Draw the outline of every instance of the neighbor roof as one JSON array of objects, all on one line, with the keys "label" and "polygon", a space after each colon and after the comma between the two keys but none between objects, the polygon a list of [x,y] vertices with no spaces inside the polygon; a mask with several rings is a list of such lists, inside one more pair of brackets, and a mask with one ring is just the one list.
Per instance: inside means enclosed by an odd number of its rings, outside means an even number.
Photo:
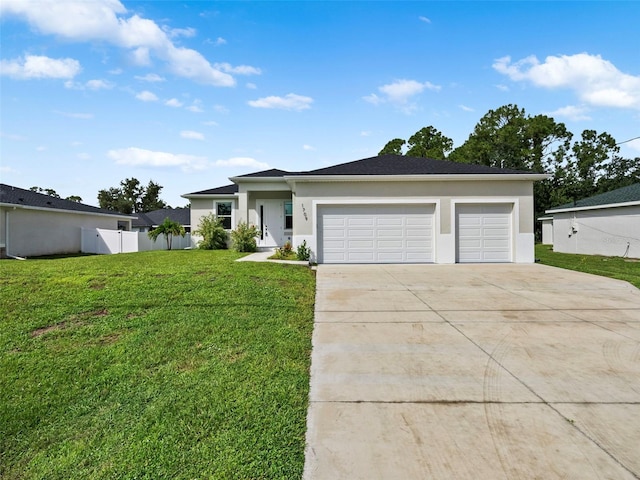
[{"label": "neighbor roof", "polygon": [[174,209],[161,209],[149,212],[137,213],[138,219],[132,221],[132,226],[137,227],[146,226],[151,227],[160,225],[167,217],[171,220],[179,223],[184,226],[190,226],[190,208],[176,208]]},{"label": "neighbor roof", "polygon": [[425,158],[396,155],[382,155],[300,173],[292,174],[297,176],[348,175],[371,176],[384,175],[438,175],[461,174],[473,175],[492,174],[529,174],[533,172],[508,169],[503,169],[486,166]]},{"label": "neighbor roof", "polygon": [[621,204],[635,202],[640,202],[640,183],[635,184],[624,187],[608,192],[600,194],[573,202],[558,206],[548,210],[545,212],[552,212],[562,210],[569,210],[581,208],[597,207],[617,204]]},{"label": "neighbor roof", "polygon": [[277,169],[269,169],[271,170],[266,170],[258,172],[237,176],[236,178],[273,178],[282,177],[288,175],[294,174],[294,172],[289,172]]},{"label": "neighbor roof", "polygon": [[99,214],[129,218],[133,216],[95,207],[64,199],[58,198],[5,184],[0,184],[0,204],[4,204],[25,207],[50,209]]}]

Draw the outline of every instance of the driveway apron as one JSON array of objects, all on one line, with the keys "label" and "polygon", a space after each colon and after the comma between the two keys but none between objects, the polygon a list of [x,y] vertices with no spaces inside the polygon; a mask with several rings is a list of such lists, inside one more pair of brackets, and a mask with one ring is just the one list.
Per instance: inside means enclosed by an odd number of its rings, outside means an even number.
[{"label": "driveway apron", "polygon": [[318,272],[304,479],[581,479],[640,479],[640,291],[626,282],[539,265],[492,264],[488,265],[319,265]]}]

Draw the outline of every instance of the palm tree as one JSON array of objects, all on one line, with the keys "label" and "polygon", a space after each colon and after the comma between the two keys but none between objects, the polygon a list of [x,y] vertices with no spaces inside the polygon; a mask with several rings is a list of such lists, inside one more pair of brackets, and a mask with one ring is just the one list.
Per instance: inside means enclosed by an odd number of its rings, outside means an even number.
[{"label": "palm tree", "polygon": [[167,242],[168,250],[171,250],[171,246],[172,240],[173,235],[179,235],[184,237],[186,233],[184,227],[179,223],[171,220],[167,217],[157,228],[148,232],[148,236],[155,242],[160,235],[164,235]]}]

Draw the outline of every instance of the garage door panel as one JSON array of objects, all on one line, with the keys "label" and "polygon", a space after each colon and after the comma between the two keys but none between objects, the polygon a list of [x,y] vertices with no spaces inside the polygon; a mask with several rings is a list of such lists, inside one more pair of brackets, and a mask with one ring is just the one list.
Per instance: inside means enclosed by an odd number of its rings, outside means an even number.
[{"label": "garage door panel", "polygon": [[[380,263],[433,262],[433,225],[434,205],[390,205],[368,206],[346,206],[324,207],[320,209],[319,235],[320,239],[319,252],[319,261],[326,263]],[[346,241],[341,244],[335,241],[339,234],[331,230],[338,229],[338,225]]]},{"label": "garage door panel", "polygon": [[512,204],[490,204],[488,205],[459,205],[456,210],[457,232],[456,236],[457,246],[457,261],[461,263],[474,262],[510,262],[512,243],[511,237],[512,213]]}]

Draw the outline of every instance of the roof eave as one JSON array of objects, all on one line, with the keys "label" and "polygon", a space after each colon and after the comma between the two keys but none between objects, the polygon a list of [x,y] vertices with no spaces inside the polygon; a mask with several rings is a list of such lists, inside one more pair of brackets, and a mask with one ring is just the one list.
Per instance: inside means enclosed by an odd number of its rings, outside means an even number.
[{"label": "roof eave", "polygon": [[292,175],[283,177],[286,182],[339,182],[354,181],[358,182],[369,181],[465,181],[490,180],[505,181],[511,180],[526,181],[535,181],[547,179],[551,176],[547,174],[530,174],[525,174],[422,174],[400,175]]},{"label": "roof eave", "polygon": [[234,183],[243,182],[253,182],[251,183],[260,182],[271,182],[275,183],[284,181],[285,176],[271,177],[246,177],[239,176],[235,177],[229,177],[229,180]]},{"label": "roof eave", "polygon": [[624,207],[635,206],[640,206],[640,200],[635,201],[618,203],[603,204],[591,206],[577,207],[572,207],[557,209],[550,209],[545,211],[546,214],[564,213],[568,212],[579,211],[593,210]]},{"label": "roof eave", "polygon": [[47,207],[42,207],[26,205],[22,205],[10,203],[0,203],[0,206],[18,209],[32,210],[52,212],[70,213],[75,214],[89,215],[93,215],[109,217],[121,219],[136,219],[139,217],[130,215],[122,214],[114,212],[113,214],[109,213],[100,212],[96,212],[77,210],[64,209]]},{"label": "roof eave", "polygon": [[216,198],[223,198],[221,197],[233,198],[238,196],[238,193],[228,193],[224,194],[216,193],[211,193],[207,194],[185,194],[181,195],[182,198],[191,199],[199,199],[203,198],[203,199],[215,197]]}]

